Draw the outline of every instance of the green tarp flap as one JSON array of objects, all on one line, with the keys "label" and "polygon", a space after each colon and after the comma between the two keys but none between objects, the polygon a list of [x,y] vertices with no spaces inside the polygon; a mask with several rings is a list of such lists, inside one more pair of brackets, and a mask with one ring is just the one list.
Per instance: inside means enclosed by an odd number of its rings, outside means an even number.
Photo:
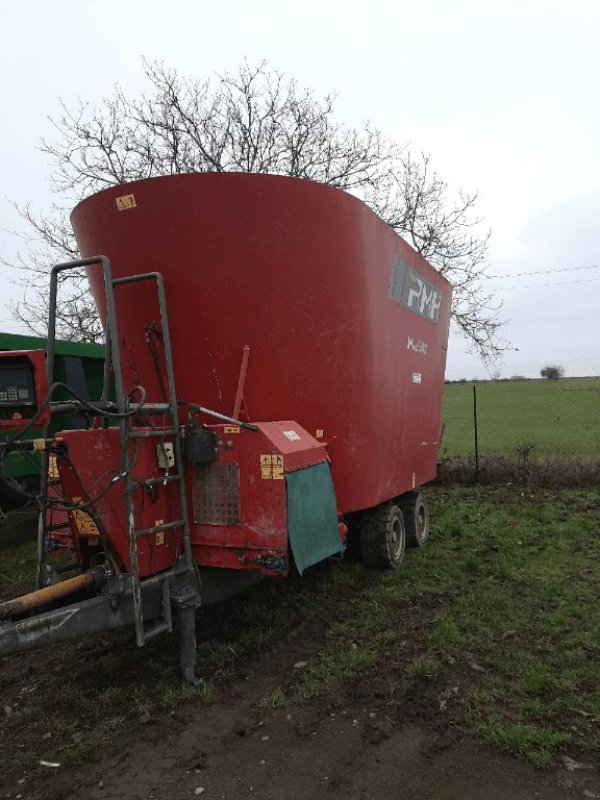
[{"label": "green tarp flap", "polygon": [[337,511],[334,487],[328,464],[324,463],[286,474],[288,529],[291,548],[297,568],[300,574],[308,567],[333,555],[341,554],[344,549],[339,536]]}]

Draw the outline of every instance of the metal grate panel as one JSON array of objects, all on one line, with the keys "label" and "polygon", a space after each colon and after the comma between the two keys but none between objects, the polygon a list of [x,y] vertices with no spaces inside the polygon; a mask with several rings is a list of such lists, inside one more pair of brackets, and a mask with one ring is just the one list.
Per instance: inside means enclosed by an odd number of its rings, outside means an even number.
[{"label": "metal grate panel", "polygon": [[240,501],[239,465],[235,463],[227,464],[212,463],[208,464],[200,464],[195,467],[194,480],[194,521],[199,524],[207,524],[226,525],[239,524],[241,520]]}]

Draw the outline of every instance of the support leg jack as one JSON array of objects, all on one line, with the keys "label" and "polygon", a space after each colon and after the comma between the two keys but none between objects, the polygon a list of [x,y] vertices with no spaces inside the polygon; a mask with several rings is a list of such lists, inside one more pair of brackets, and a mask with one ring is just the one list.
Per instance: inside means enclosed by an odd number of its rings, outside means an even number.
[{"label": "support leg jack", "polygon": [[180,645],[180,668],[183,682],[190,685],[198,685],[202,682],[196,676],[197,657],[195,611],[201,603],[199,595],[195,591],[191,590],[177,594],[172,598],[178,610]]}]

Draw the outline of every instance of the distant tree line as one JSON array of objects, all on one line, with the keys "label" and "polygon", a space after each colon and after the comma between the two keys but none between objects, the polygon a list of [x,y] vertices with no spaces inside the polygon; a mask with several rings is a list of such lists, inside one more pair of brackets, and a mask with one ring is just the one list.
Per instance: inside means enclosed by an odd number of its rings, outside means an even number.
[{"label": "distant tree line", "polygon": [[[445,379],[446,384],[486,383],[501,382],[513,382],[535,380],[535,378],[530,378],[520,375],[515,375],[503,378],[496,374],[488,378],[480,379],[475,377],[470,380],[465,378],[455,379],[457,380]],[[565,368],[559,365],[548,365],[541,369],[540,374],[541,377],[548,380],[559,380],[565,376]]]},{"label": "distant tree line", "polygon": [[444,380],[446,384],[472,384],[487,383],[508,382],[512,382],[536,380],[525,376],[516,375],[511,377],[487,378],[474,378],[470,379],[462,378],[454,380],[448,379]]}]

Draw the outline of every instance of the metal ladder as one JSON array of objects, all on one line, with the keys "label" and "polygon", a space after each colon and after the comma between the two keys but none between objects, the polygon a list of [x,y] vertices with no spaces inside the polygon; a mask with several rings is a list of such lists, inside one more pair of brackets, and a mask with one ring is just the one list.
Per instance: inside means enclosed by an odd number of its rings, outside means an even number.
[{"label": "metal ladder", "polygon": [[[171,597],[171,581],[178,576],[187,573],[196,575],[191,545],[184,468],[182,432],[179,423],[170,334],[163,276],[157,271],[113,279],[110,261],[104,255],[56,265],[52,270],[51,275],[47,353],[47,371],[49,387],[54,383],[54,365],[57,297],[59,274],[63,271],[95,266],[102,266],[106,296],[106,355],[104,377],[103,400],[108,401],[110,382],[110,368],[112,363],[119,424],[125,476],[125,498],[128,522],[128,535],[131,566],[130,578],[133,601],[136,643],[140,648],[147,641],[160,633],[172,630]],[[157,289],[167,375],[167,402],[146,404],[140,407],[141,413],[168,415],[171,425],[167,429],[142,432],[131,430],[131,416],[126,416],[136,405],[124,391],[115,297],[115,289],[119,286],[142,281],[155,281]],[[180,512],[177,520],[145,529],[136,528],[134,494],[139,487],[163,483],[177,481]],[[167,476],[134,483],[131,477],[130,443],[141,436],[154,436],[163,442],[167,438],[173,439],[175,472]],[[143,579],[139,576],[138,541],[142,538],[161,531],[182,530],[183,553],[175,566],[165,572]],[[162,618],[146,627],[143,604],[143,587],[162,583]],[[43,581],[47,527],[44,514],[41,510],[38,527],[38,585]],[[195,605],[195,594],[192,590],[184,593],[179,605],[190,608]],[[42,496],[46,491],[48,484],[48,459],[46,454],[42,480]]]},{"label": "metal ladder", "polygon": [[[164,409],[170,421],[169,428],[143,432],[132,431],[129,419],[121,420],[122,445],[125,457],[125,493],[127,509],[131,572],[136,638],[137,645],[141,648],[149,639],[173,629],[169,580],[173,573],[165,574],[162,584],[162,618],[147,627],[143,616],[142,587],[146,582],[151,583],[162,578],[139,579],[138,540],[153,534],[181,529],[184,546],[184,561],[188,561],[187,568],[193,569],[191,549],[186,487],[184,469],[182,433],[179,423],[172,351],[163,276],[158,272],[150,272],[111,280],[107,292],[107,301],[109,290],[113,295],[112,305],[114,309],[114,289],[119,286],[144,281],[155,281],[157,289],[167,375],[167,396]],[[175,474],[134,483],[129,472],[129,446],[132,440],[149,436],[159,439],[163,444],[167,438],[173,439]],[[179,519],[144,529],[138,529],[135,520],[134,492],[137,488],[166,483],[175,481],[178,485],[179,509]],[[161,404],[153,404],[153,413],[161,413]],[[112,329],[109,312],[109,330]],[[186,555],[186,541],[189,549]],[[168,458],[165,450],[164,459]]]}]

